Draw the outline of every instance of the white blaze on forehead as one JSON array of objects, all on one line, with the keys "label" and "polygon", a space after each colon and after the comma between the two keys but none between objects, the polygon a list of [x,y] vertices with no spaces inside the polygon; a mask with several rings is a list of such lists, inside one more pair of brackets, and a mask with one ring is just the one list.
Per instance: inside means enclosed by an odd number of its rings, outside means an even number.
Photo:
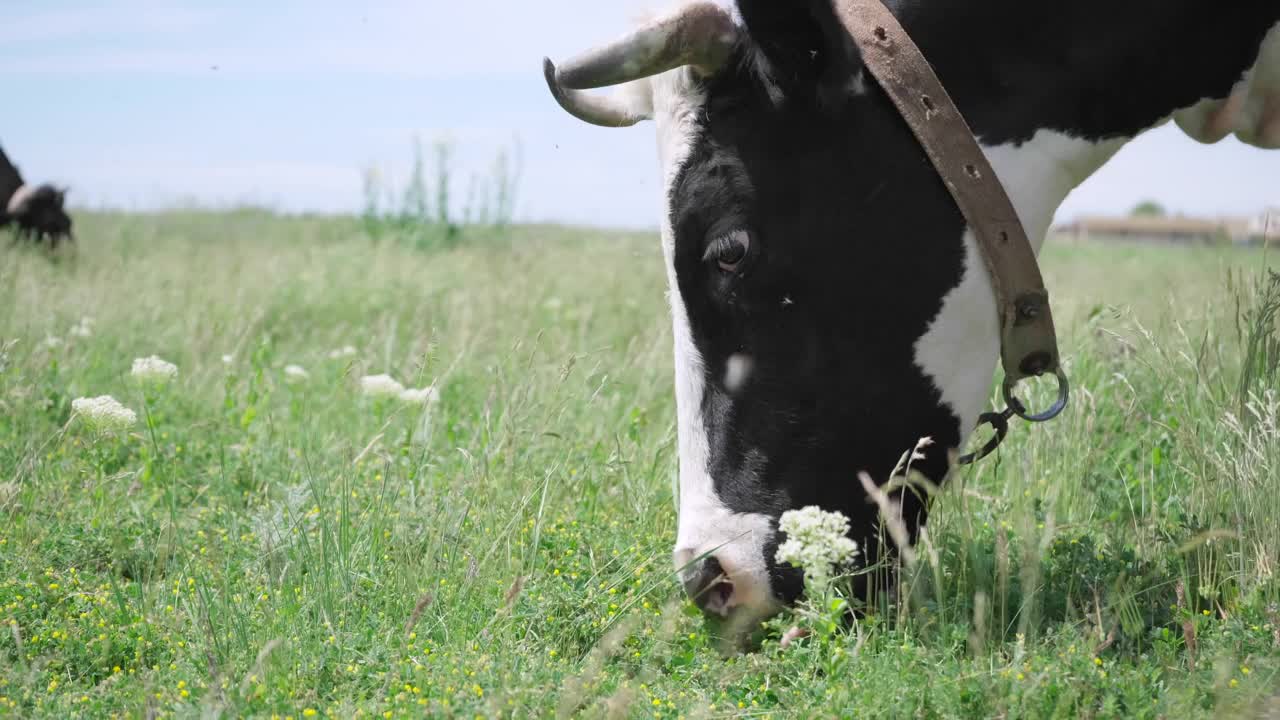
[{"label": "white blaze on forehead", "polygon": [[673,324],[675,389],[678,418],[679,486],[678,535],[673,557],[678,570],[704,555],[714,555],[735,587],[729,604],[749,615],[767,615],[776,608],[763,549],[774,533],[770,517],[759,513],[738,513],[729,509],[718,496],[709,469],[710,454],[708,434],[701,411],[705,388],[705,364],[694,342],[685,304],[680,294],[674,262],[675,238],[670,215],[670,192],[694,143],[705,98],[692,82],[688,69],[677,69],[650,79],[663,177],[662,247],[668,278],[668,296]]},{"label": "white blaze on forehead", "polygon": [[[961,283],[943,298],[941,311],[915,346],[916,364],[922,369],[942,395],[942,400],[960,420],[961,445],[968,438],[987,402],[993,372],[1001,345],[996,306],[987,267],[971,230],[964,234],[965,266]],[[1120,139],[1092,142],[1041,129],[1029,141],[982,148],[1012,201],[1034,249],[1038,254],[1055,212],[1068,193],[1100,167],[1127,141]]]}]

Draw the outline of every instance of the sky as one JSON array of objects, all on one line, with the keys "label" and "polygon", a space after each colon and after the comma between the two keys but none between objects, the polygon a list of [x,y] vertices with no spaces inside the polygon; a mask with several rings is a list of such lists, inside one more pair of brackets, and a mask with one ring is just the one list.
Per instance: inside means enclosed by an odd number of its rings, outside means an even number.
[{"label": "sky", "polygon": [[[519,149],[522,169],[515,214],[519,220],[646,228],[657,226],[660,190],[654,130],[649,123],[628,129],[600,129],[580,123],[559,109],[544,88],[540,58],[561,58],[625,31],[643,10],[669,5],[669,0],[467,0],[383,0],[357,3],[328,0],[6,0],[0,28],[0,144],[31,182],[49,180],[71,186],[71,202],[82,207],[149,209],[188,204],[223,206],[254,203],[286,211],[354,212],[361,207],[363,172],[374,168],[391,185],[403,186],[411,166],[414,137],[427,145],[444,140],[454,148],[455,196],[465,195],[468,178],[486,176],[500,151]],[[1154,199],[1173,212],[1204,215],[1253,214],[1280,203],[1280,151],[1266,154],[1229,139],[1212,146],[1198,145],[1169,124],[1136,140],[1068,198],[1057,217],[1126,212],[1143,199]]]}]

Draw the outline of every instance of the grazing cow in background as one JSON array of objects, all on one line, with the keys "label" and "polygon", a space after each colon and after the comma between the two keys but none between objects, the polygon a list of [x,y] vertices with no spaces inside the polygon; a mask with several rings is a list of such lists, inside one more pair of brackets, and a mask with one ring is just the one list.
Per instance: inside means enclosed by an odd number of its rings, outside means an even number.
[{"label": "grazing cow in background", "polygon": [[[877,557],[877,512],[857,478],[862,470],[884,483],[903,453],[925,436],[933,441],[913,467],[940,484],[987,402],[1001,335],[988,269],[957,206],[899,113],[868,72],[830,0],[738,0],[735,8],[694,1],[616,41],[557,66],[544,60],[547,83],[560,106],[583,121],[612,128],[655,120],[665,187],[661,234],[673,321],[679,457],[679,511],[675,558],[688,591],[706,612],[755,621],[798,597],[803,585],[799,572],[776,562],[777,520],[784,511],[813,504],[847,515],[866,557]],[[1231,134],[1256,147],[1280,148],[1280,1],[1155,0],[1048,2],[1013,0],[884,0],[933,67],[973,131],[1012,200],[1037,252],[1060,201],[1130,139],[1172,119],[1193,139],[1211,143]],[[927,508],[914,492],[898,492],[905,522],[914,533]],[[612,96],[584,91],[618,85]]]},{"label": "grazing cow in background", "polygon": [[61,239],[73,240],[71,219],[64,210],[66,188],[59,189],[47,184],[32,187],[25,184],[17,169],[0,148],[0,228],[16,223],[18,238],[29,238],[39,241],[48,238],[51,248],[56,248]]}]

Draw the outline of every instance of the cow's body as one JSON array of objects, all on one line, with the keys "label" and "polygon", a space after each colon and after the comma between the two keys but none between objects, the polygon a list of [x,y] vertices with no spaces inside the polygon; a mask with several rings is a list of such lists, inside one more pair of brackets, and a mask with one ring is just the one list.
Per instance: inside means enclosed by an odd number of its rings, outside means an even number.
[{"label": "cow's body", "polygon": [[18,169],[0,149],[0,229],[12,224],[17,226],[17,237],[39,241],[47,239],[52,247],[56,247],[60,239],[71,239],[72,223],[64,208],[66,190],[46,184],[36,186],[28,185],[24,182]]},{"label": "cow's body", "polygon": [[[883,482],[903,453],[926,435],[934,441],[914,467],[940,483],[985,405],[1000,342],[995,305],[985,265],[961,215],[906,125],[863,67],[827,1],[740,0],[733,18],[740,28],[732,56],[709,72],[682,67],[634,81],[625,95],[628,112],[656,121],[668,203],[661,233],[671,289],[680,452],[680,514],[675,560],[709,611],[756,618],[799,594],[800,576],[774,562],[777,516],[788,509],[814,504],[849,515],[855,539],[874,555],[875,514],[856,478],[862,470]],[[1191,136],[1210,142],[1229,134],[1262,147],[1280,147],[1280,3],[1171,0],[1123,3],[920,0],[887,3],[926,56],[978,137],[1038,250],[1060,201],[1133,137],[1174,117]],[[909,525],[924,521],[924,509],[911,493],[901,496]]]}]

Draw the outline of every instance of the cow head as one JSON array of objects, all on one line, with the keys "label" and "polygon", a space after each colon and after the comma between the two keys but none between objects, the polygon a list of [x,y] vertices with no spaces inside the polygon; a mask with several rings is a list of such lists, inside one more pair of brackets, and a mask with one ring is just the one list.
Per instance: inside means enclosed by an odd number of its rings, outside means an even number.
[{"label": "cow head", "polygon": [[[961,444],[961,420],[937,387],[944,357],[930,357],[920,342],[964,273],[963,219],[905,125],[885,99],[874,94],[832,12],[764,11],[792,3],[760,4],[760,15],[736,18],[712,3],[695,3],[558,69],[547,63],[547,81],[565,109],[589,123],[618,126],[651,117],[657,124],[667,203],[662,232],[674,326],[679,446],[680,523],[674,557],[691,595],[710,612],[759,617],[800,594],[800,573],[775,562],[777,518],[786,510],[814,504],[848,515],[864,553],[875,553],[875,511],[859,488],[859,471],[884,480],[904,452],[928,435],[934,443],[916,467],[937,483],[947,471],[947,450]],[[582,93],[582,88],[627,84],[609,99]],[[979,405],[988,385],[993,355],[973,388]],[[906,514],[917,519],[925,510],[913,494],[902,497]],[[994,305],[988,326],[975,329],[995,333]]]},{"label": "cow head", "polygon": [[[901,117],[865,70],[827,0],[739,1],[736,13],[709,2],[692,2],[621,39],[560,65],[544,62],[545,77],[560,106],[583,121],[613,128],[654,120],[664,181],[662,236],[674,333],[679,452],[679,515],[675,559],[688,591],[707,612],[753,620],[798,597],[803,583],[798,572],[775,562],[778,517],[787,510],[814,504],[846,514],[865,558],[877,556],[877,511],[858,482],[860,472],[884,483],[904,453],[926,436],[932,440],[913,467],[939,484],[986,402],[999,345],[995,300],[979,253],[953,201]],[[1058,202],[1132,135],[1202,97],[1229,90],[1246,64],[1220,71],[1216,87],[1176,87],[1140,106],[1130,89],[1114,118],[1090,109],[1069,116],[1111,72],[1106,53],[1127,51],[1145,15],[1099,39],[1094,22],[1080,24],[1101,46],[1078,56],[1089,72],[1060,87],[1026,68],[1054,68],[1058,57],[1073,57],[1070,37],[1060,49],[1021,33],[974,28],[990,57],[973,60],[974,46],[952,23],[993,21],[968,3],[910,5],[938,9],[934,28],[900,16],[973,125],[1038,249]],[[901,491],[897,497],[906,525],[914,531],[927,510],[919,495]],[[1015,56],[1045,46],[1045,60]],[[611,96],[586,92],[616,85]],[[1056,107],[1066,127],[1054,132]],[[1161,62],[1175,54],[1149,50]],[[1014,3],[1012,17],[1027,15]]]}]

